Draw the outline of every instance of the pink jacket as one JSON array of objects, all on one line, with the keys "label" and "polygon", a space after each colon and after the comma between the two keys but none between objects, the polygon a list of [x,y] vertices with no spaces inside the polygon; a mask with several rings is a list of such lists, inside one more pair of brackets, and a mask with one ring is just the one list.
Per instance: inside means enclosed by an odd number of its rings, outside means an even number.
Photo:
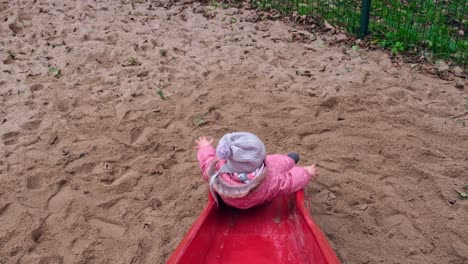
[{"label": "pink jacket", "polygon": [[[226,204],[236,208],[245,209],[270,201],[277,196],[287,194],[293,193],[305,187],[308,183],[311,177],[311,176],[307,170],[301,167],[297,167],[292,159],[285,155],[273,154],[275,155],[267,155],[265,161],[265,165],[268,169],[268,173],[258,189],[246,196],[241,198],[237,198],[221,197]],[[215,160],[217,160],[216,169],[220,169],[226,162],[217,158],[215,148],[211,146],[203,146],[198,151],[197,156],[204,180],[209,180],[207,173],[209,165]]]}]

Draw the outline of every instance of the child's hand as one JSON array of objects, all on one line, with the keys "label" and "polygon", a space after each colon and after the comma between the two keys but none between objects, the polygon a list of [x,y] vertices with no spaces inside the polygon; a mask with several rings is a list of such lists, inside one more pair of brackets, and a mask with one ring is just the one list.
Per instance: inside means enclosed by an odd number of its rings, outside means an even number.
[{"label": "child's hand", "polygon": [[318,174],[317,169],[315,164],[312,164],[312,165],[304,167],[307,171],[311,174],[312,178],[316,179],[318,176]]},{"label": "child's hand", "polygon": [[197,144],[196,148],[200,148],[205,146],[209,146],[213,143],[213,139],[208,139],[204,136],[201,137],[197,140],[195,140],[196,145]]}]

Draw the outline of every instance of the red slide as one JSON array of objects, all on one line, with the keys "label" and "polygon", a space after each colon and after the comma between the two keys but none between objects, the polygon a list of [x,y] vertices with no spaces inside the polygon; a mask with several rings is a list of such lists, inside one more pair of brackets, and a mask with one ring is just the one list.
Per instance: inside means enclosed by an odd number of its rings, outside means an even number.
[{"label": "red slide", "polygon": [[280,197],[267,204],[246,210],[236,209],[223,205],[218,209],[211,195],[206,207],[168,260],[168,264],[206,264],[217,263],[228,264],[251,263],[260,264],[289,263],[300,264],[304,263],[325,264],[336,264],[340,263],[334,251],[330,246],[326,238],[309,214],[304,197],[304,192],[301,190],[293,195]]}]

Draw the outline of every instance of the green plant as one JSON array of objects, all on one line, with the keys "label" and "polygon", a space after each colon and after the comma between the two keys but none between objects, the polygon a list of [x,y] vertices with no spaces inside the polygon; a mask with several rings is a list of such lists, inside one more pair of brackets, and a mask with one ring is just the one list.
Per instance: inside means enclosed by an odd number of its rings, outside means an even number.
[{"label": "green plant", "polygon": [[161,56],[165,57],[167,54],[168,50],[166,49],[161,49],[159,52]]},{"label": "green plant", "polygon": [[166,97],[164,95],[162,90],[158,90],[157,93],[160,97],[162,100],[166,100]]},{"label": "green plant", "polygon": [[391,49],[391,52],[394,54],[399,54],[399,53],[404,51],[405,49],[403,43],[402,43],[398,41],[396,42],[395,42]]}]

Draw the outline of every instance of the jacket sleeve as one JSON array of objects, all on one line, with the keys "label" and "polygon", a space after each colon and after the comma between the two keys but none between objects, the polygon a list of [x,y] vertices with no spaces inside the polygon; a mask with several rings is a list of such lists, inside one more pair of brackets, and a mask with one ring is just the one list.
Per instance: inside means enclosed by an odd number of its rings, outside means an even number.
[{"label": "jacket sleeve", "polygon": [[279,175],[279,188],[278,190],[279,194],[288,194],[296,192],[305,187],[309,183],[311,176],[307,170],[301,167],[293,167],[292,169]]},{"label": "jacket sleeve", "polygon": [[200,148],[199,148],[197,153],[197,157],[202,174],[203,177],[206,181],[209,178],[207,174],[208,169],[210,164],[215,160],[216,160],[216,150],[211,146],[205,146]]},{"label": "jacket sleeve", "polygon": [[273,168],[277,171],[281,173],[284,173],[294,168],[295,164],[293,160],[289,157],[285,155],[277,154],[271,154],[273,155],[268,155],[265,162],[267,166],[268,167]]},{"label": "jacket sleeve", "polygon": [[302,167],[295,166],[294,161],[289,157],[285,155],[275,154],[273,155],[268,155],[266,159],[266,163],[267,167],[271,169],[276,175],[277,182],[275,185],[275,189],[278,194],[288,194],[293,193],[303,188],[307,185],[310,180],[311,176],[307,170]]}]

